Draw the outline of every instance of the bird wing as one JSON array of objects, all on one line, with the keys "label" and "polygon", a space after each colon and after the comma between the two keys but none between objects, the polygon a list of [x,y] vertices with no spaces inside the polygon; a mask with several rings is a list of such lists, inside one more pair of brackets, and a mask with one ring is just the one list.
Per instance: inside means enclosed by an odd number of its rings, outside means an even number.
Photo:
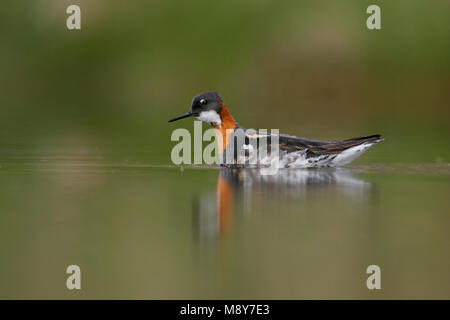
[{"label": "bird wing", "polygon": [[[338,154],[349,148],[366,143],[375,143],[384,140],[378,135],[364,136],[338,141],[331,141],[315,140],[299,137],[281,134],[282,135],[277,135],[278,139],[278,147],[281,152],[289,153],[302,150],[306,152],[306,158],[317,157],[323,155],[329,155]],[[250,144],[259,146],[260,148],[262,140],[267,145],[268,151],[272,150],[272,147],[276,142],[272,134],[268,134],[264,132],[250,131],[245,130],[245,142],[243,146],[235,148],[235,159],[237,156],[237,150]],[[249,152],[245,152],[246,158]]]},{"label": "bird wing", "polygon": [[375,135],[359,137],[349,139],[340,141],[330,141],[312,140],[304,138],[282,135],[280,135],[279,139],[279,143],[280,149],[287,152],[291,152],[301,150],[306,150],[306,154],[307,158],[314,157],[326,154],[338,154],[349,148],[360,145],[366,143],[374,143],[378,142],[382,140],[380,135]]}]

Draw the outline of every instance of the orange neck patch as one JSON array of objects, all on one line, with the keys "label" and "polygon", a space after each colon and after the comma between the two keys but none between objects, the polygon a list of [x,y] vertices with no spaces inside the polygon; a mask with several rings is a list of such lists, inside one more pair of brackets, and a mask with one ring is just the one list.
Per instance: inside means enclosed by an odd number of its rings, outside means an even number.
[{"label": "orange neck patch", "polygon": [[213,126],[216,130],[217,139],[221,139],[221,142],[218,140],[219,144],[219,149],[221,145],[221,154],[225,150],[227,145],[229,136],[231,135],[236,127],[236,123],[228,110],[223,102],[219,101],[218,101],[222,108],[219,114],[221,119],[221,125],[219,126],[215,124],[213,124]]}]

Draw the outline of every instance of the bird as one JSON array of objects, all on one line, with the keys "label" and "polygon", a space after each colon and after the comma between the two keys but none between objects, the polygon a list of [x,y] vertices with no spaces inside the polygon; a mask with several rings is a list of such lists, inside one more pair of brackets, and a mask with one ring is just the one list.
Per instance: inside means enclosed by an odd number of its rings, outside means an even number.
[{"label": "bird", "polygon": [[[193,117],[209,124],[215,129],[217,139],[221,138],[221,148],[219,152],[222,160],[221,165],[225,166],[240,167],[248,165],[254,145],[258,151],[265,144],[268,149],[268,155],[272,155],[272,150],[278,150],[278,167],[283,168],[307,168],[338,167],[347,165],[374,145],[384,140],[379,134],[358,137],[344,140],[332,141],[315,140],[283,134],[275,134],[243,128],[236,122],[218,93],[214,91],[208,91],[196,95],[192,100],[190,109],[187,113],[169,120],[168,122],[172,122],[189,117]],[[241,144],[232,143],[234,137],[231,135],[237,132],[242,132],[245,138]],[[232,150],[231,160],[224,161],[229,148]],[[259,165],[267,165],[267,160],[260,159]],[[263,145],[263,138],[268,141]]]}]

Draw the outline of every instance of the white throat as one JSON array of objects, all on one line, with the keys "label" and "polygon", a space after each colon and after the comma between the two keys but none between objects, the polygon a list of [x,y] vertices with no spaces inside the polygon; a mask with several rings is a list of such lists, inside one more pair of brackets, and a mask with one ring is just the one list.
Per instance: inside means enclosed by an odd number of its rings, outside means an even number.
[{"label": "white throat", "polygon": [[198,117],[196,117],[196,119],[212,124],[214,124],[220,127],[221,125],[221,120],[220,116],[216,111],[212,110],[210,110],[201,112],[200,113]]}]

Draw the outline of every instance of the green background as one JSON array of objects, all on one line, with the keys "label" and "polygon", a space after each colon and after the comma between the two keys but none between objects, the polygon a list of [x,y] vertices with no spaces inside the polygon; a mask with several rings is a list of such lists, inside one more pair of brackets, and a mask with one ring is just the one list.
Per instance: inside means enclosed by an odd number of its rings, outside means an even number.
[{"label": "green background", "polygon": [[[304,137],[334,140],[379,133],[387,140],[362,158],[362,162],[449,162],[450,129],[450,25],[448,1],[267,1],[85,1],[43,0],[39,1],[3,1],[0,16],[0,157],[17,157],[26,151],[45,158],[58,145],[99,147],[106,158],[122,161],[126,159],[146,164],[170,164],[170,132],[177,127],[193,128],[192,121],[188,120],[168,125],[167,120],[188,110],[192,97],[201,91],[217,90],[239,123],[246,128],[279,128],[280,132]],[[69,31],[66,27],[66,9],[69,4],[79,4],[82,11],[82,30]],[[382,30],[367,30],[366,7],[374,3],[381,6]]]}]

